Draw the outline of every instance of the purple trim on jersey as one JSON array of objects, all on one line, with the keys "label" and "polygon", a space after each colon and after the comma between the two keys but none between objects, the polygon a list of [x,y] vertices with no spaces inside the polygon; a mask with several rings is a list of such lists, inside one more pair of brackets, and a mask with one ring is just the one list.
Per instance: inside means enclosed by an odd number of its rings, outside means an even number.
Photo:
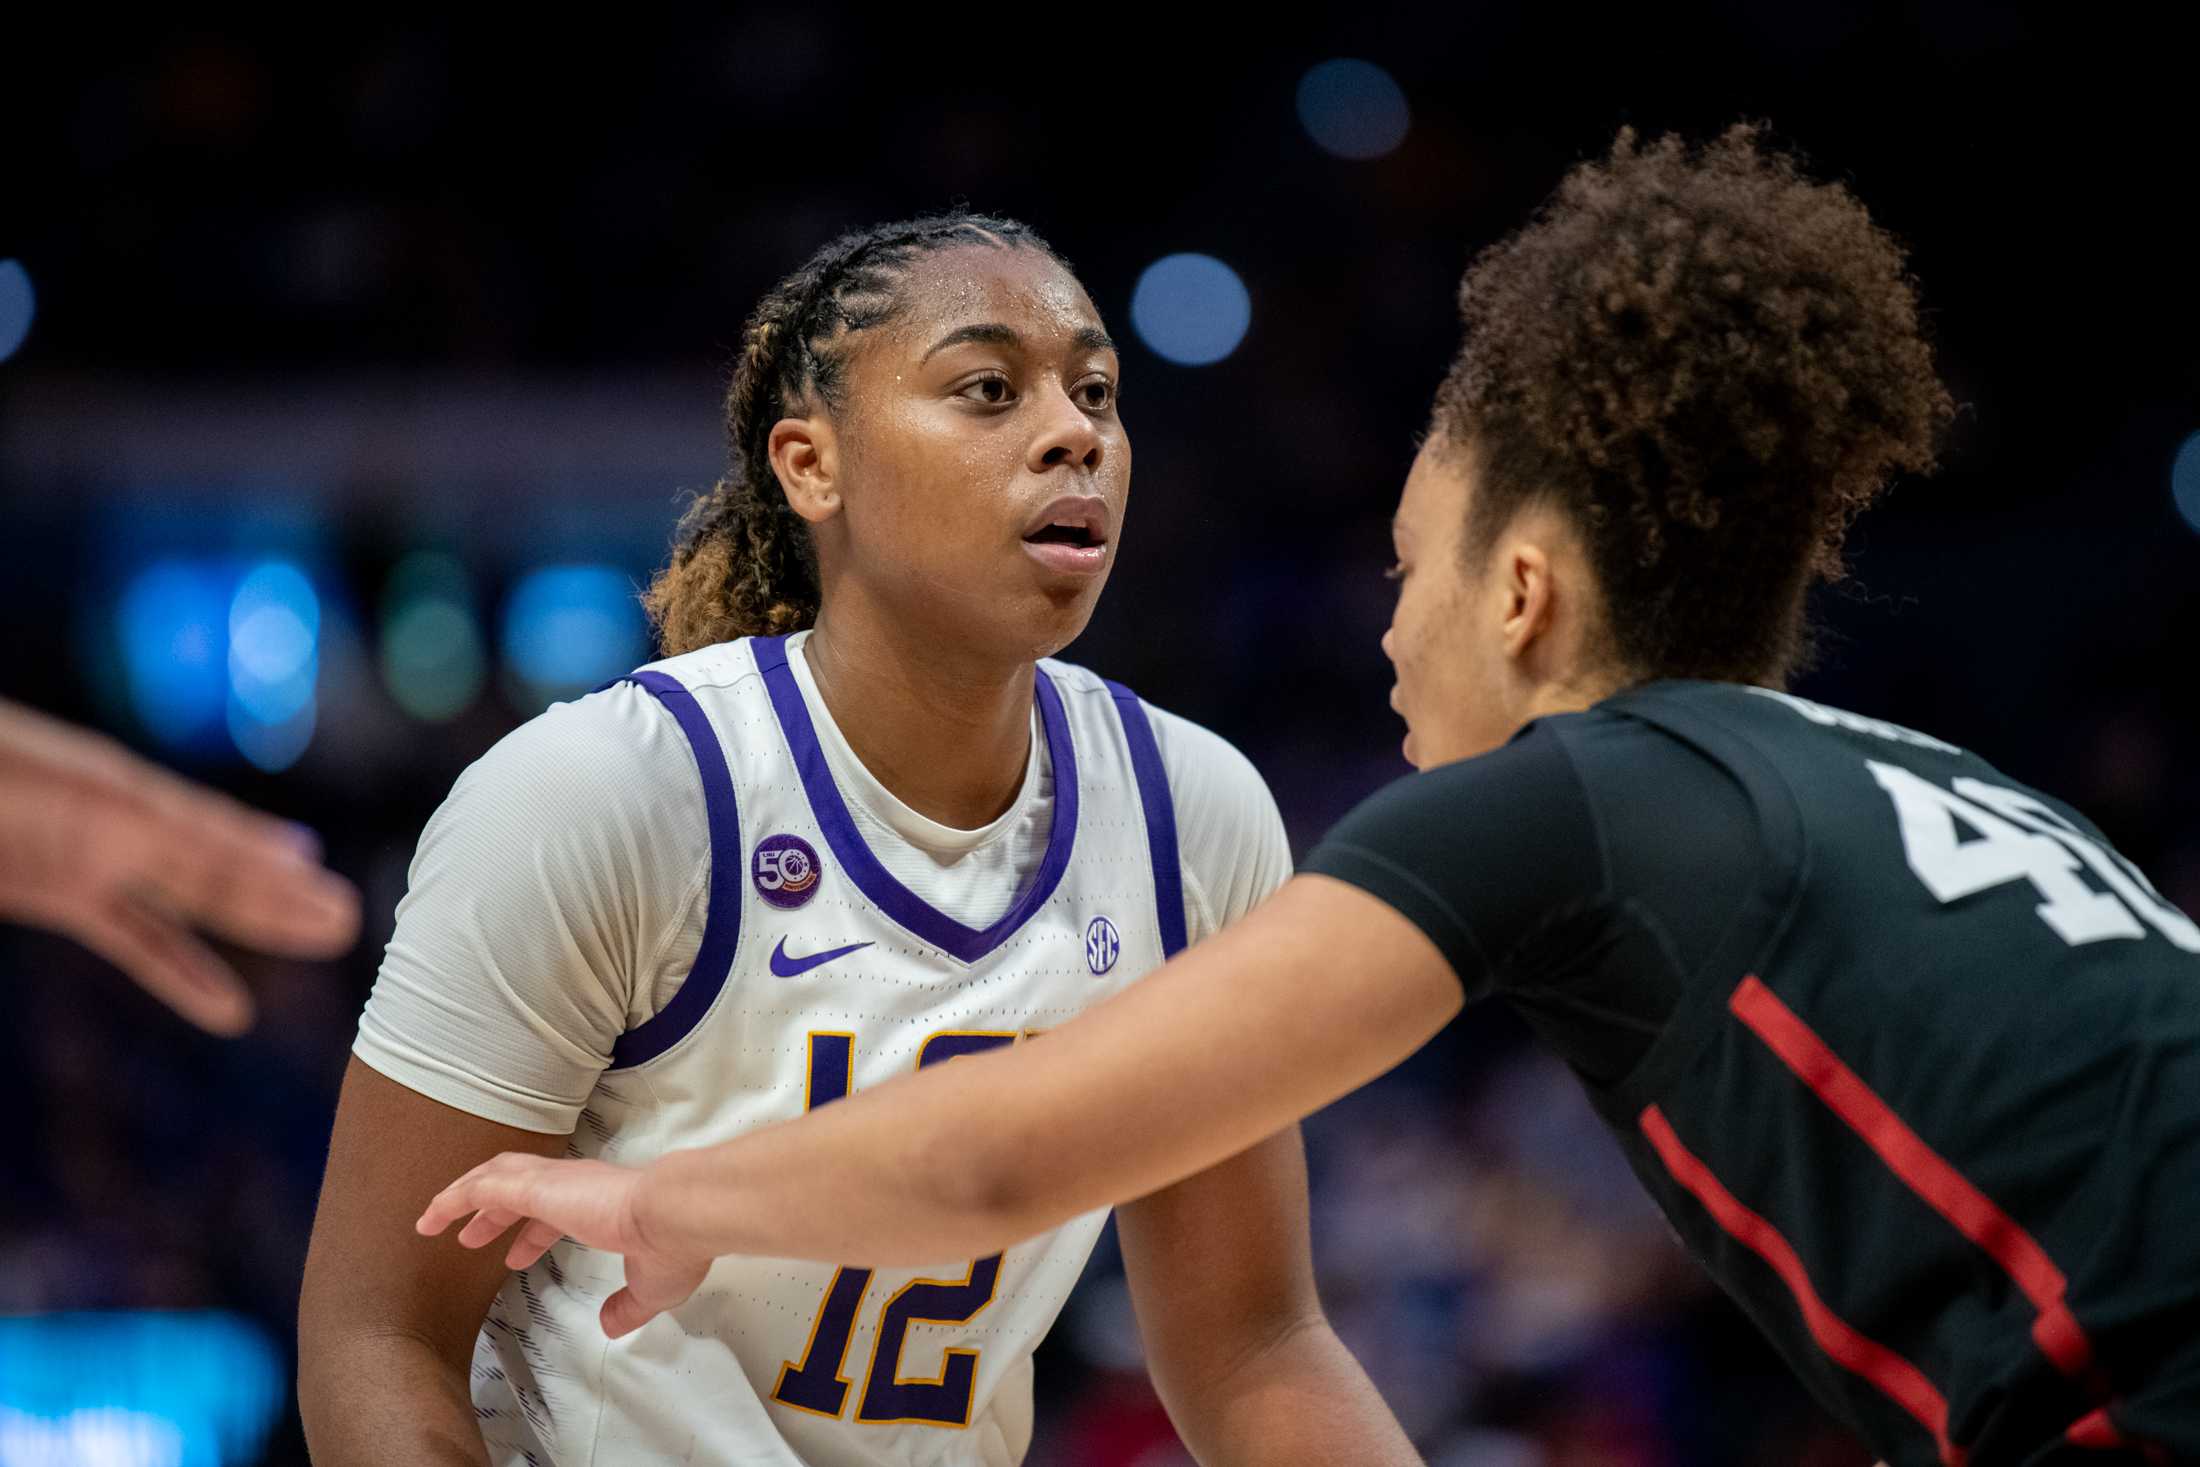
[{"label": "purple trim on jersey", "polygon": [[662,1055],[697,1026],[710,1009],[730,973],[739,933],[745,869],[734,786],[717,733],[690,691],[664,672],[640,671],[625,678],[652,694],[671,712],[692,747],[700,775],[706,810],[710,858],[709,894],[703,933],[694,963],[672,999],[658,1013],[614,1041],[610,1068],[632,1068]]},{"label": "purple trim on jersey", "polygon": [[1053,894],[1068,866],[1078,827],[1079,787],[1075,753],[1060,695],[1043,669],[1035,673],[1035,694],[1053,770],[1054,806],[1048,846],[1042,864],[1006,914],[987,928],[975,930],[943,914],[901,884],[878,860],[863,839],[833,779],[798,684],[788,664],[784,637],[754,638],[750,643],[779,723],[816,818],[843,870],[872,903],[908,932],[965,963],[977,963],[1015,933]]},{"label": "purple trim on jersey", "polygon": [[1165,958],[1173,956],[1187,945],[1187,926],[1173,802],[1166,771],[1145,708],[1135,692],[1110,680],[1106,684],[1114,701],[1126,738],[1143,807],[1155,884],[1157,913]]}]

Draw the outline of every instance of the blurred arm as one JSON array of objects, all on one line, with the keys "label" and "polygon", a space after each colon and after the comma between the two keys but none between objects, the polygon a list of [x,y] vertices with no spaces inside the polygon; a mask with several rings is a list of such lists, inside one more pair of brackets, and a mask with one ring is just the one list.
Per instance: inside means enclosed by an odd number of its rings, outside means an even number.
[{"label": "blurred arm", "polygon": [[320,867],[310,834],[152,766],[104,737],[0,701],[0,917],[68,934],[99,953],[188,1020],[217,1034],[239,1033],[251,1023],[252,1003],[238,975],[189,931],[194,925],[250,947],[288,956],[326,959],[349,949],[359,930],[359,898],[351,885]]},{"label": "blurred arm", "polygon": [[1118,1209],[1119,1234],[1152,1378],[1181,1436],[1204,1467],[1268,1464],[1332,1467],[1418,1467],[1419,1457],[1360,1366],[1331,1329],[1316,1293],[1307,1228],[1306,1172],[1300,1136],[1295,1126],[1234,1158]]},{"label": "blurred arm", "polygon": [[354,1059],[347,1070],[305,1272],[299,1319],[299,1405],[316,1467],[391,1463],[486,1464],[488,1460],[470,1394],[469,1377],[476,1334],[506,1272],[501,1258],[417,1235],[407,1224],[448,1176],[503,1151],[556,1155],[565,1139],[486,1121],[417,1094]]},{"label": "blurred arm", "polygon": [[[998,1250],[1093,1208],[1145,1195],[1234,1155],[1393,1066],[1420,1046],[1462,1006],[1462,991],[1440,951],[1408,920],[1374,897],[1332,878],[1300,876],[1239,923],[1039,1040],[899,1079],[718,1147],[670,1154],[641,1173],[631,1201],[637,1235],[649,1250],[683,1258],[740,1253],[892,1266]],[[527,1214],[530,1169],[521,1165],[488,1178],[512,1190],[492,1196],[455,1184],[422,1224],[435,1227],[485,1204]]]}]

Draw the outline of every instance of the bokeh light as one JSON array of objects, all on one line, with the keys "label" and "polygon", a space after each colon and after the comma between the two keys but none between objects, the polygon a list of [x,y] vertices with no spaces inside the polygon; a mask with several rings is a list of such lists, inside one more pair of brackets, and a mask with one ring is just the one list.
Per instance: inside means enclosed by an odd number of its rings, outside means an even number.
[{"label": "bokeh light", "polygon": [[2200,432],[2196,432],[2186,438],[2174,458],[2171,471],[2172,500],[2189,527],[2200,533]]},{"label": "bokeh light", "polygon": [[542,567],[527,574],[513,590],[505,606],[501,640],[505,662],[527,696],[534,699],[568,697],[632,669],[647,657],[648,634],[635,589],[624,572],[603,564],[565,564]]},{"label": "bokeh light", "polygon": [[0,1317],[0,1463],[113,1467],[238,1467],[257,1460],[286,1395],[283,1364],[265,1330],[237,1316],[213,1311],[145,1312]]},{"label": "bokeh light", "polygon": [[253,765],[271,772],[287,768],[301,756],[311,739],[316,719],[315,693],[319,661],[320,603],[308,577],[292,562],[272,561],[253,567],[240,581],[230,604],[229,631],[227,727],[238,750]]},{"label": "bokeh light", "polygon": [[241,580],[231,603],[229,621],[229,674],[232,693],[249,717],[272,724],[289,720],[314,699],[320,616],[319,599],[305,573],[289,562],[271,562],[255,567]]},{"label": "bokeh light", "polygon": [[35,294],[29,274],[19,260],[0,260],[0,362],[4,362],[18,350],[28,335],[35,315]]},{"label": "bokeh light", "polygon": [[295,763],[309,745],[316,728],[318,711],[316,703],[310,700],[289,717],[278,721],[261,720],[232,697],[227,706],[226,724],[232,743],[248,762],[266,772],[280,772]]},{"label": "bokeh light", "polygon": [[404,558],[392,571],[383,596],[380,665],[383,681],[393,700],[409,714],[425,722],[444,722],[464,712],[480,695],[486,676],[486,652],[476,616],[473,586],[464,566],[451,555],[418,551]]},{"label": "bokeh light", "polygon": [[1185,366],[1209,365],[1227,358],[1241,342],[1250,325],[1251,299],[1240,277],[1226,263],[1205,254],[1181,253],[1165,257],[1146,268],[1136,285],[1131,305],[1133,327],[1148,347],[1163,359]]},{"label": "bokeh light", "polygon": [[120,599],[115,622],[131,707],[141,725],[161,744],[178,749],[198,743],[220,720],[227,690],[224,666],[227,650],[229,598],[226,578],[201,561],[173,559],[154,562],[129,582]]},{"label": "bokeh light", "polygon": [[1312,141],[1331,155],[1353,160],[1371,160],[1393,151],[1405,138],[1411,118],[1403,91],[1387,71],[1371,62],[1357,59],[1337,59],[1320,63],[1304,73],[1297,90],[1297,112]]}]

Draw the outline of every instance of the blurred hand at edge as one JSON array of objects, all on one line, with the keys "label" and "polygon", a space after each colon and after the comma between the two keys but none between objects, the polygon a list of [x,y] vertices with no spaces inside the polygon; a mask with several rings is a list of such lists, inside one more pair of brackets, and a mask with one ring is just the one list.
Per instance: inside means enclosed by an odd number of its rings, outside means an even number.
[{"label": "blurred hand at edge", "polygon": [[192,1023],[215,1034],[237,1035],[253,1022],[253,1001],[237,973],[191,932],[198,927],[235,943],[280,956],[329,959],[349,949],[359,934],[360,898],[354,886],[320,866],[318,841],[304,828],[264,815],[146,762],[105,737],[0,700],[0,918],[68,934],[108,960]]}]

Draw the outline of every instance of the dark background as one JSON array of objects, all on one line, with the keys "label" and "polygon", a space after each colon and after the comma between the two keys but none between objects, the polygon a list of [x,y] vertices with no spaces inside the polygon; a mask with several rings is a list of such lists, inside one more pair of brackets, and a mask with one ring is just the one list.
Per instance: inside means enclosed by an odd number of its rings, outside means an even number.
[{"label": "dark background", "polygon": [[[1544,6],[1508,1],[1322,20],[1009,9],[693,11],[631,26],[584,18],[219,28],[119,22],[19,41],[8,67],[0,246],[36,286],[36,322],[0,377],[0,693],[95,725],[324,834],[332,861],[369,892],[369,933],[351,959],[321,968],[249,963],[266,1019],[241,1042],[201,1039],[67,944],[0,930],[0,1098],[15,1135],[0,1197],[0,1305],[28,1329],[54,1311],[223,1309],[253,1323],[284,1354],[336,1082],[419,828],[460,769],[551,694],[516,678],[498,624],[508,597],[540,565],[600,563],[637,585],[661,559],[682,495],[716,476],[721,377],[755,297],[836,230],[962,202],[1031,221],[1073,261],[1125,347],[1124,413],[1139,455],[1128,543],[1093,628],[1069,653],[1237,741],[1270,779],[1301,850],[1358,797],[1400,771],[1384,661],[1386,519],[1454,336],[1451,295],[1462,266],[1623,125],[1700,132],[1762,116],[1910,244],[1960,415],[1939,477],[1904,485],[1856,531],[1853,580],[1821,598],[1826,654],[1800,691],[1957,740],[2089,811],[2186,911],[2200,910],[2200,790],[2189,683],[2200,638],[2200,537],[2174,507],[2171,466],[2200,421],[2192,39],[2132,12],[1935,5]],[[1567,1086],[1498,1013],[1475,1010],[1394,1079],[1312,1121],[1317,1240],[1331,1313],[1425,1450],[1450,1467],[1859,1462],[1679,1257]],[[156,737],[118,612],[149,567],[179,559],[218,579],[273,557],[305,571],[321,611],[313,740],[286,769],[253,768],[220,731]],[[1136,1367],[1123,1294],[1104,1257],[1042,1357],[1039,1463],[1154,1466],[1175,1460]],[[441,722],[408,715],[381,674],[400,561],[437,550],[485,650],[483,690]],[[1250,333],[1219,365],[1174,367],[1139,345],[1127,308],[1141,270],[1179,250],[1226,260],[1252,295]],[[1348,162],[1315,147],[1294,106],[1306,68],[1336,56],[1375,61],[1404,88],[1412,127],[1387,157]],[[290,1417],[230,1460],[303,1461]]]}]

